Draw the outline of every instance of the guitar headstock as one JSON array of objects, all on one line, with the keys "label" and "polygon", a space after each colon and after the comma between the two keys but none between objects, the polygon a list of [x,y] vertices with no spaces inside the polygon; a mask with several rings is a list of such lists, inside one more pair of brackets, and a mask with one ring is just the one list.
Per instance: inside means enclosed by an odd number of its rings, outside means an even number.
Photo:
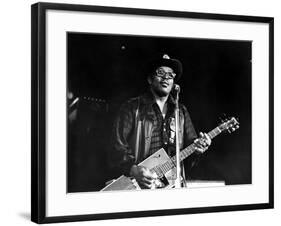
[{"label": "guitar headstock", "polygon": [[217,127],[222,131],[229,131],[227,132],[231,133],[238,129],[239,128],[239,124],[238,119],[234,118],[236,117],[232,117],[230,118],[222,121],[222,123]]}]

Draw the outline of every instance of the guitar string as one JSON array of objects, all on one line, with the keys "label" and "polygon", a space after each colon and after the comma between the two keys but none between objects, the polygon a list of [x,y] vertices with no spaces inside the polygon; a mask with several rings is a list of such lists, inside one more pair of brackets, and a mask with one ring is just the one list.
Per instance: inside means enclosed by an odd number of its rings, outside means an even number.
[{"label": "guitar string", "polygon": [[[176,156],[173,156],[171,159],[162,164],[158,166],[153,167],[151,170],[155,172],[157,175],[157,176],[161,178],[167,172],[176,166]],[[187,147],[180,152],[180,159],[181,161],[186,158],[194,152],[195,150],[194,144],[192,144]],[[216,136],[222,132],[218,127],[217,127],[208,133],[208,136],[212,139]]]}]

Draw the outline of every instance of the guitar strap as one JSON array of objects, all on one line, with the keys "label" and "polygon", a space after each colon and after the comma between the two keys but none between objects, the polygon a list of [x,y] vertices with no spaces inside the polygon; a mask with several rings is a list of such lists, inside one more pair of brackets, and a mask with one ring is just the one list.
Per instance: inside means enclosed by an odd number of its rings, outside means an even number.
[{"label": "guitar strap", "polygon": [[139,155],[140,141],[140,135],[141,125],[141,121],[139,119],[139,111],[140,101],[140,97],[138,97],[138,104],[135,114],[135,132],[136,130],[135,136],[136,140],[135,145],[135,155],[136,161],[137,163],[139,159]]}]

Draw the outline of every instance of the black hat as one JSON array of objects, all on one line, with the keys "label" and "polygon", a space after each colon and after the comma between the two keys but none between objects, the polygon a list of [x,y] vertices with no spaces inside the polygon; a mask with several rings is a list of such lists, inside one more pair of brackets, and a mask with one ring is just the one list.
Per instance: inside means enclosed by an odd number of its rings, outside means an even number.
[{"label": "black hat", "polygon": [[169,67],[173,69],[174,73],[176,73],[176,76],[175,81],[179,80],[182,74],[182,65],[180,61],[176,59],[172,59],[166,54],[164,54],[162,58],[156,59],[152,61],[151,61],[149,69],[150,73],[154,73],[158,67],[165,66]]}]

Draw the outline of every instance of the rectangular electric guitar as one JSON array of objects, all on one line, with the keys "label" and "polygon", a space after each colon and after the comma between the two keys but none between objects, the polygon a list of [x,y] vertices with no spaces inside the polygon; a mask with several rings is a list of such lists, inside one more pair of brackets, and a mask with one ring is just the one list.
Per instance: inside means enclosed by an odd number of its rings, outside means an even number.
[{"label": "rectangular electric guitar", "polygon": [[[157,188],[170,188],[174,187],[175,182],[176,178],[176,155],[170,158],[164,149],[162,148],[150,156],[142,162],[137,165],[147,167],[151,171],[156,173],[158,178],[155,183]],[[122,175],[102,189],[101,191],[131,190],[136,190],[141,189],[135,179]],[[218,126],[209,132],[208,131],[208,136],[212,139],[224,131],[228,131],[230,133],[234,131],[239,128],[239,124],[236,118],[232,117],[232,118],[222,123]],[[189,156],[195,151],[195,144],[193,143],[181,151],[180,152],[180,161],[182,161]]]}]

